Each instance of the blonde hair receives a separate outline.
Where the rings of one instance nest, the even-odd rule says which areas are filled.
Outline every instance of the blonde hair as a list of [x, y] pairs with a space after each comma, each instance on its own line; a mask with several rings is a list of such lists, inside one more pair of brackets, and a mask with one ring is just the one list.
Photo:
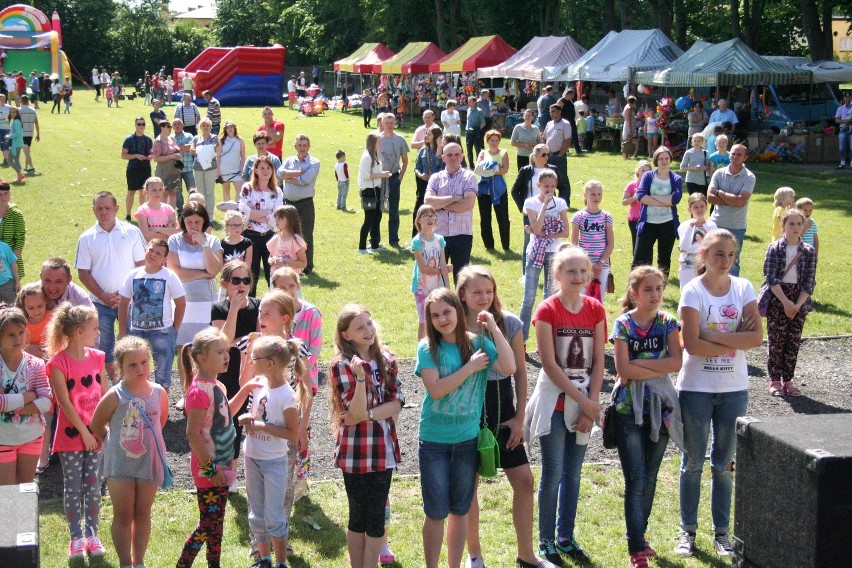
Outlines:
[[224, 220], [225, 224], [232, 219], [239, 218], [244, 227], [246, 223], [245, 216], [239, 211], [231, 210], [226, 212], [224, 216]]
[[715, 144], [718, 146], [719, 142], [724, 142], [725, 146], [727, 146], [729, 140], [728, 139], [727, 135], [723, 134], [721, 134], [717, 136], [715, 140]]
[[647, 168], [649, 172], [653, 169], [651, 163], [647, 160], [642, 159], [636, 165], [634, 169], [634, 177], [639, 178], [641, 173], [644, 168]]
[[296, 378], [297, 400], [300, 408], [305, 408], [310, 396], [303, 378], [309, 370], [300, 356], [301, 341], [295, 338], [287, 339], [275, 336], [263, 336], [252, 342], [252, 356], [256, 358], [266, 358], [274, 362], [282, 371], [288, 369], [291, 364], [293, 365], [293, 372]]
[[296, 303], [294, 298], [288, 293], [280, 289], [274, 289], [267, 292], [260, 300], [260, 304], [267, 303], [273, 304], [277, 306], [280, 315], [285, 315], [289, 316], [289, 325], [292, 326], [296, 311]]
[[586, 196], [586, 192], [593, 188], [599, 187], [602, 193], [604, 189], [602, 184], [599, 180], [591, 179], [586, 182], [583, 189], [583, 194], [584, 204], [587, 204]]
[[130, 353], [138, 351], [145, 351], [150, 357], [151, 351], [149, 343], [145, 340], [137, 336], [128, 335], [116, 342], [113, 352], [120, 372], [123, 365], [124, 358]]
[[725, 229], [716, 229], [709, 232], [705, 235], [700, 247], [698, 256], [696, 262], [696, 271], [697, 275], [702, 275], [706, 272], [705, 255], [710, 248], [724, 241], [731, 241], [737, 248], [739, 244], [733, 234], [729, 231]]
[[699, 201], [703, 201], [706, 207], [707, 203], [707, 198], [702, 192], [696, 192], [689, 195], [688, 200], [688, 209], [691, 209], [692, 205]]
[[158, 177], [154, 176], [147, 178], [145, 182], [144, 183], [143, 188], [146, 192], [149, 189], [150, 185], [157, 183], [164, 185], [162, 179]]
[[[354, 344], [343, 337], [343, 333], [347, 332], [353, 320], [361, 314], [371, 316], [371, 312], [363, 305], [353, 304], [346, 304], [338, 315], [334, 338], [334, 349], [336, 356], [331, 364], [332, 369], [343, 359], [352, 360], [357, 354], [357, 350]], [[390, 361], [383, 351], [378, 329], [376, 329], [373, 342], [369, 349], [370, 359], [377, 364], [381, 385], [386, 388], [390, 379], [389, 370]], [[344, 410], [343, 403], [332, 381], [328, 381], [330, 389], [329, 422], [332, 433], [336, 438], [341, 422], [340, 417]], [[376, 397], [375, 387], [372, 381], [367, 381], [366, 385], [369, 393]]]
[[206, 355], [212, 345], [217, 341], [222, 341], [229, 343], [228, 337], [223, 330], [210, 326], [198, 332], [193, 338], [192, 343], [186, 344], [181, 347], [178, 356], [178, 364], [184, 380], [184, 392], [188, 392], [190, 386], [193, 378], [193, 368], [198, 369], [199, 363], [198, 359], [200, 355]]
[[639, 288], [644, 280], [650, 277], [656, 277], [660, 278], [665, 289], [667, 279], [662, 271], [655, 267], [644, 265], [634, 268], [629, 274], [627, 288], [625, 294], [621, 300], [623, 313], [626, 313], [637, 307], [630, 293], [631, 289], [634, 293], [638, 293]]
[[774, 195], [773, 202], [775, 207], [782, 206], [785, 201], [790, 200], [795, 200], [795, 191], [793, 188], [784, 186], [777, 189]]
[[502, 333], [506, 335], [505, 321], [502, 304], [499, 298], [497, 290], [497, 283], [493, 274], [487, 267], [476, 265], [466, 265], [459, 273], [456, 282], [456, 293], [464, 309], [465, 315], [468, 311], [468, 307], [463, 297], [467, 287], [471, 280], [475, 278], [483, 278], [487, 279], [491, 282], [493, 289], [493, 298], [488, 310], [493, 316]]
[[586, 252], [579, 246], [568, 243], [563, 243], [554, 256], [552, 262], [552, 273], [554, 277], [554, 281], [557, 281], [556, 276], [566, 264], [572, 260], [580, 259], [586, 262], [589, 279], [592, 271], [592, 264]]
[[[274, 289], [267, 292], [260, 300], [260, 304], [268, 303], [273, 304], [278, 308], [279, 315], [284, 316], [288, 316], [288, 326], [285, 333], [289, 336], [292, 335], [291, 331], [294, 321], [296, 311], [296, 300], [288, 293], [279, 289]], [[281, 339], [281, 341], [295, 341], [295, 351], [293, 352], [296, 359], [296, 363], [294, 367], [295, 376], [297, 377], [296, 384], [297, 397], [300, 407], [304, 408], [312, 395], [308, 392], [308, 388], [302, 378], [309, 369], [304, 364], [299, 355], [299, 348], [302, 344], [301, 340], [291, 338], [287, 340]], [[267, 356], [264, 352], [263, 356]]]
[[299, 274], [296, 270], [289, 266], [285, 266], [279, 268], [275, 270], [270, 278], [273, 287], [278, 288], [277, 282], [279, 278], [291, 278], [301, 287], [300, 281]]
[[45, 334], [45, 344], [48, 356], [52, 357], [67, 347], [69, 337], [78, 329], [84, 327], [89, 321], [98, 319], [96, 308], [89, 306], [74, 306], [66, 300], [53, 313]]

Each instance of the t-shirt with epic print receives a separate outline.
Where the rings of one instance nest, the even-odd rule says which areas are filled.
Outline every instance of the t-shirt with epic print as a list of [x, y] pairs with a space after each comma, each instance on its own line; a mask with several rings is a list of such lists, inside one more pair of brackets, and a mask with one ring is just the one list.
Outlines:
[[164, 268], [153, 274], [147, 272], [144, 266], [137, 268], [130, 272], [120, 292], [121, 296], [131, 299], [129, 325], [131, 330], [142, 331], [166, 329], [174, 324], [172, 300], [186, 296], [184, 288], [180, 280], [172, 270]]

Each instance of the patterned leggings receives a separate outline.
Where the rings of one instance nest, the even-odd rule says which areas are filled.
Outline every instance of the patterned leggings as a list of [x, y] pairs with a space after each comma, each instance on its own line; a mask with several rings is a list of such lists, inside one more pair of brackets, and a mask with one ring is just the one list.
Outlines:
[[[798, 354], [801, 343], [801, 337], [806, 316], [798, 313], [792, 320], [785, 314], [783, 304], [773, 295], [770, 300], [767, 312], [768, 346], [768, 372], [770, 381], [791, 381], [794, 377]], [[799, 287], [795, 284], [782, 283], [781, 286], [785, 296], [793, 302], [797, 300], [799, 293]]]
[[223, 536], [224, 521], [229, 488], [226, 486], [206, 488], [197, 488], [197, 497], [200, 516], [200, 521], [194, 530], [188, 537], [175, 568], [187, 568], [191, 567], [202, 546], [207, 542], [207, 563], [209, 568], [220, 568], [221, 545]]
[[64, 487], [63, 496], [63, 504], [71, 538], [80, 538], [84, 536], [81, 526], [81, 517], [85, 515], [86, 536], [97, 536], [101, 503], [101, 479], [99, 471], [102, 453], [92, 451], [77, 451], [75, 452], [58, 452], [62, 466]]

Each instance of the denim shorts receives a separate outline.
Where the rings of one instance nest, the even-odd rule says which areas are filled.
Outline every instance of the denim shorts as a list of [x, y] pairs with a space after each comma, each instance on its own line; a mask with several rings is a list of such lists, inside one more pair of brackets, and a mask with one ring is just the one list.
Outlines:
[[458, 516], [467, 514], [471, 505], [474, 492], [478, 462], [478, 455], [476, 445], [477, 439], [473, 439], [454, 444], [439, 443], [419, 440], [419, 464], [421, 475], [421, 489], [424, 506], [424, 512], [430, 519], [441, 520], [452, 514]]

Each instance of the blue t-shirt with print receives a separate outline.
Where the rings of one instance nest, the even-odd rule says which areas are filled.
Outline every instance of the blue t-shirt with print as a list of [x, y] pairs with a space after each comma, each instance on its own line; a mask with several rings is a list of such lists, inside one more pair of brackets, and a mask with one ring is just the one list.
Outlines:
[[17, 258], [13, 251], [7, 243], [0, 241], [0, 284], [5, 284], [14, 278], [14, 274], [12, 270], [12, 266], [17, 263]]
[[[630, 313], [623, 314], [615, 321], [609, 341], [614, 344], [616, 340], [623, 340], [627, 345], [630, 360], [641, 359], [660, 359], [668, 356], [668, 335], [673, 331], [680, 328], [678, 321], [675, 316], [659, 310], [653, 322], [647, 329], [640, 328]], [[632, 413], [633, 409], [631, 388], [620, 388], [614, 400], [618, 413]], [[651, 393], [650, 389], [645, 389], [644, 394], [645, 399], [644, 410], [645, 415], [650, 412], [650, 399]]]
[[[484, 369], [471, 375], [455, 390], [438, 400], [434, 399], [427, 391], [424, 398], [419, 425], [419, 438], [425, 441], [448, 444], [454, 444], [474, 439], [478, 434], [486, 387], [488, 373], [497, 358], [497, 348], [490, 338], [478, 336], [472, 340], [474, 352], [481, 349], [489, 356], [489, 365]], [[438, 350], [438, 361], [434, 360], [430, 351], [428, 340], [424, 338], [418, 346], [415, 374], [420, 377], [423, 369], [437, 368], [441, 379], [454, 373], [463, 366], [459, 346], [441, 341]]]

